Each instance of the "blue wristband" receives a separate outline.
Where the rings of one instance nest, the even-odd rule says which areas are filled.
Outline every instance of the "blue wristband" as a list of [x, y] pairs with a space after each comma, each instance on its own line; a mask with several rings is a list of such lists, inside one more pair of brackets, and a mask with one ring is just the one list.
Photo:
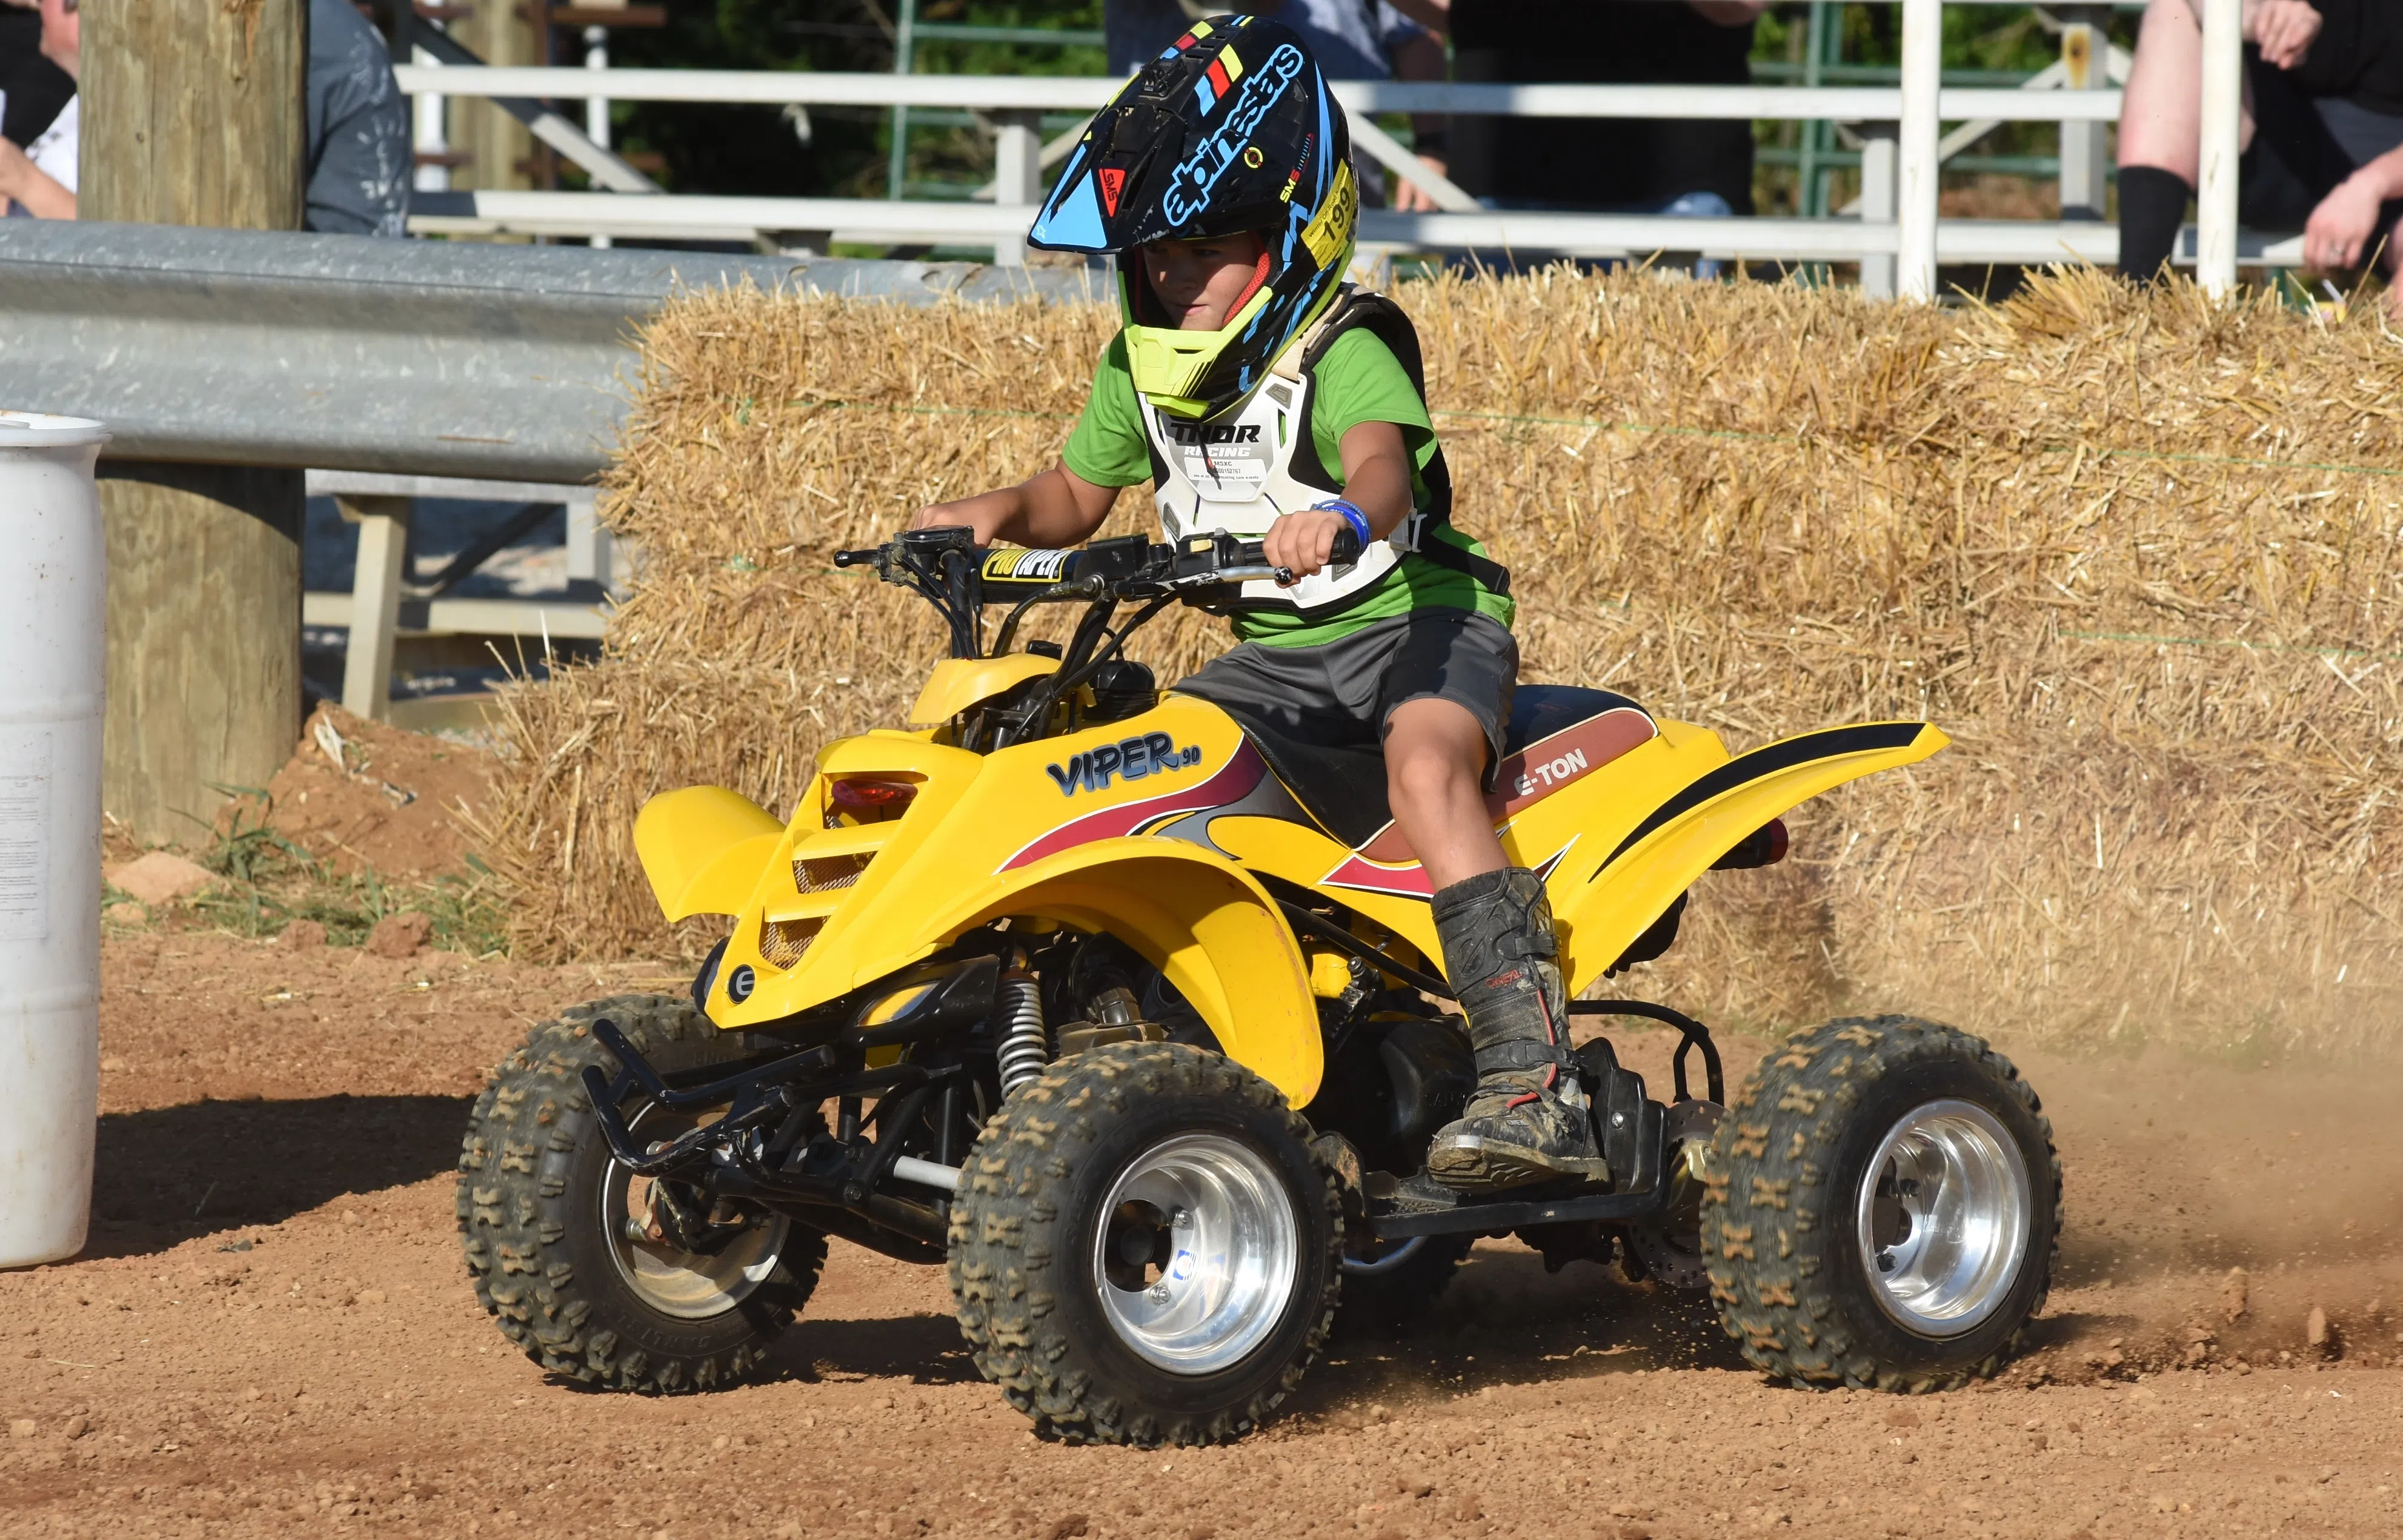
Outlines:
[[1342, 500], [1328, 500], [1314, 506], [1316, 509], [1337, 512], [1342, 516], [1356, 536], [1364, 549], [1376, 540], [1366, 516], [1356, 506]]

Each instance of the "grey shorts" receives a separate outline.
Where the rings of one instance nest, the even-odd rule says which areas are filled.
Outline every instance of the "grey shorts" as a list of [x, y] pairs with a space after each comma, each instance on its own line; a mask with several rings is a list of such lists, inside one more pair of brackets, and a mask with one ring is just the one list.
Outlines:
[[1277, 731], [1302, 742], [1324, 747], [1373, 747], [1381, 745], [1386, 718], [1398, 705], [1429, 696], [1456, 702], [1479, 720], [1490, 746], [1485, 772], [1489, 780], [1502, 756], [1519, 662], [1516, 641], [1504, 626], [1484, 615], [1449, 609], [1420, 611], [1382, 620], [1327, 644], [1282, 647], [1244, 642], [1174, 687], [1174, 690], [1257, 715]]

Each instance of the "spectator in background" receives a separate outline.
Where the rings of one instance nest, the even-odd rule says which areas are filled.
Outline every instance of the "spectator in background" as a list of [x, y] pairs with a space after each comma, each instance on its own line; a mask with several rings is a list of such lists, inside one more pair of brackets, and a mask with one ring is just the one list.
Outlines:
[[[2329, 271], [2354, 268], [2382, 244], [2391, 273], [2403, 208], [2403, 0], [2244, 0], [2245, 112], [2240, 128], [2239, 218], [2250, 228], [2304, 229], [2306, 264]], [[2200, 0], [2154, 0], [2145, 12], [2118, 132], [2120, 271], [2141, 282], [2152, 281], [2170, 259], [2199, 177], [2202, 50]], [[2403, 299], [2403, 291], [2389, 287], [2390, 310]]]
[[[1196, 20], [1231, 11], [1265, 16], [1300, 34], [1325, 76], [1331, 80], [1389, 79], [1443, 80], [1448, 71], [1444, 49], [1438, 36], [1387, 0], [1248, 0], [1236, 4], [1209, 4], [1202, 0], [1104, 0], [1104, 16], [1108, 67], [1114, 75], [1127, 76], [1172, 45]], [[1383, 201], [1388, 185], [1382, 167], [1355, 151], [1354, 163], [1365, 202]], [[1413, 126], [1420, 158], [1441, 171], [1440, 119], [1429, 117]], [[1410, 184], [1397, 180], [1391, 198], [1397, 209], [1433, 209], [1434, 203]], [[1440, 15], [1441, 0], [1406, 0], [1410, 9]]]
[[[397, 89], [383, 39], [347, 0], [311, 0], [306, 95], [306, 169], [304, 227], [312, 230], [396, 237], [404, 235], [413, 160], [409, 104]], [[76, 218], [76, 102], [70, 96], [43, 137], [22, 150], [0, 139], [0, 192], [38, 217]], [[42, 52], [71, 77], [79, 74], [79, 0], [39, 0]]]
[[307, 178], [304, 224], [310, 230], [392, 237], [405, 236], [410, 186], [413, 176], [413, 145], [409, 100], [399, 92], [385, 41], [348, 0], [311, 0], [307, 102]]
[[[1452, 178], [1493, 207], [1720, 216], [1753, 214], [1753, 125], [1745, 120], [1579, 119], [1487, 117], [1457, 118], [1451, 132]], [[1455, 77], [1463, 82], [1748, 85], [1753, 30], [1765, 0], [1450, 0]]]
[[[5, 64], [0, 64], [0, 89], [7, 92], [6, 107], [0, 107], [0, 202], [9, 216], [74, 218], [76, 180], [77, 126], [75, 76], [79, 66], [79, 0], [38, 0], [39, 15], [0, 18], [0, 50], [5, 50]], [[31, 9], [36, 0], [9, 0], [9, 4]]]

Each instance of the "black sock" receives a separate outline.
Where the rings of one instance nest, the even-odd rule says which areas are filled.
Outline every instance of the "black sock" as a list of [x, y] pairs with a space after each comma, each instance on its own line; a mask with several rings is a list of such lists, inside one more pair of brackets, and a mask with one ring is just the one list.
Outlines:
[[2192, 189], [2184, 179], [2168, 171], [2151, 166], [2120, 167], [2118, 177], [2119, 271], [2141, 284], [2154, 282], [2172, 257]]

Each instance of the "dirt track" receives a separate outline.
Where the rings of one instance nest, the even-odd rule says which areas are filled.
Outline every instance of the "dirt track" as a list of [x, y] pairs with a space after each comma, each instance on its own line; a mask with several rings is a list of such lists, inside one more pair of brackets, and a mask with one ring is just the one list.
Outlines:
[[[1486, 1242], [1424, 1330], [1396, 1344], [1347, 1347], [1312, 1375], [1288, 1419], [1237, 1449], [1149, 1453], [1040, 1445], [966, 1363], [940, 1278], [840, 1245], [807, 1320], [784, 1341], [768, 1381], [714, 1396], [653, 1402], [548, 1384], [476, 1310], [454, 1250], [449, 1167], [480, 1073], [539, 1015], [576, 998], [662, 983], [643, 967], [538, 969], [153, 934], [112, 939], [106, 956], [99, 1220], [85, 1258], [0, 1278], [0, 1535], [259, 1534], [367, 1528], [440, 1534], [917, 1535], [1535, 1534], [1681, 1537], [1764, 1529], [1833, 1535], [2394, 1534], [2403, 1511], [2403, 1132], [2391, 1113], [2403, 1078], [2187, 1068], [2120, 1060], [2023, 1064], [2049, 1102], [2070, 1180], [2071, 1232], [2037, 1351], [1996, 1388], [1916, 1401], [1766, 1386], [1692, 1307], [1582, 1264], [1553, 1277], [1516, 1244]], [[2304, 1339], [2313, 1306], [2327, 1315], [2338, 1361], [2322, 1363]], [[2245, 1315], [2225, 1320], [2225, 1274], [2250, 1269]], [[1638, 1067], [1656, 1072], [1660, 1040], [1639, 1038]]]

